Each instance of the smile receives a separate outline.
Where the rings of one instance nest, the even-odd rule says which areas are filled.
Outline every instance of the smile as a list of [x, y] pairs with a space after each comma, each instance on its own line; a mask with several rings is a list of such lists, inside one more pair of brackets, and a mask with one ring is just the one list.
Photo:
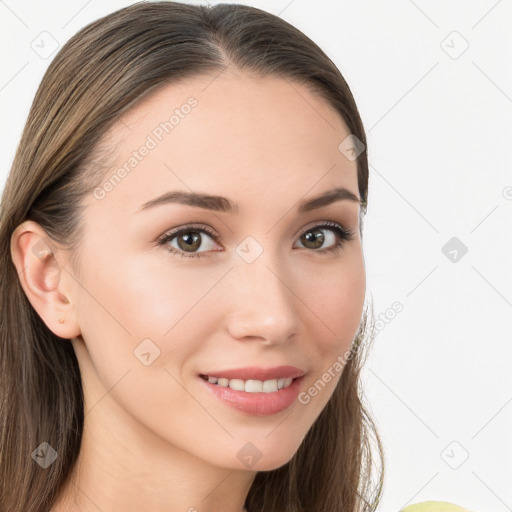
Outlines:
[[271, 393], [289, 387], [292, 383], [294, 379], [292, 378], [281, 378], [262, 381], [250, 379], [249, 380], [235, 379], [220, 378], [213, 376], [200, 375], [202, 378], [212, 384], [222, 387], [228, 387], [233, 390], [240, 391], [244, 391], [248, 393]]

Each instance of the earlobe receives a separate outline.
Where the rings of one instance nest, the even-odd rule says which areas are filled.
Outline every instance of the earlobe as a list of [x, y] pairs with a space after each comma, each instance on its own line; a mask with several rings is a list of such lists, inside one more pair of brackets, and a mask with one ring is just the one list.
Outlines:
[[56, 256], [58, 249], [51, 241], [42, 227], [34, 221], [25, 221], [16, 228], [11, 237], [11, 256], [18, 273], [21, 285], [28, 299], [38, 314], [50, 330], [59, 337], [70, 339], [81, 334], [77, 321], [70, 290], [65, 287], [69, 280], [66, 270], [61, 267], [63, 263], [58, 261]]

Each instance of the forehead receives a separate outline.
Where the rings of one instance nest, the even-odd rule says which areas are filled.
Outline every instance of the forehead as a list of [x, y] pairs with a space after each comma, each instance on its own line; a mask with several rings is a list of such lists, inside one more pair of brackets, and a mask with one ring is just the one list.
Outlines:
[[104, 204], [116, 202], [119, 213], [135, 212], [145, 202], [167, 190], [191, 191], [233, 197], [244, 208], [258, 202], [258, 207], [275, 205], [276, 200], [297, 202], [304, 195], [315, 195], [334, 186], [345, 186], [358, 195], [356, 162], [348, 160], [337, 147], [350, 133], [340, 115], [324, 100], [309, 90], [306, 86], [275, 77], [257, 77], [228, 69], [218, 75], [209, 75], [160, 86], [119, 119], [107, 136], [113, 148], [111, 165], [101, 184], [106, 192]]

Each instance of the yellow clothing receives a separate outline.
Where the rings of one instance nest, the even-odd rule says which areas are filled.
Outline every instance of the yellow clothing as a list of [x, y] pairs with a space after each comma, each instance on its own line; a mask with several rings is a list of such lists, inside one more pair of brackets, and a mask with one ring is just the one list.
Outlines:
[[426, 501], [409, 505], [401, 510], [400, 512], [473, 512], [468, 509], [458, 505], [453, 504], [448, 502], [440, 501]]

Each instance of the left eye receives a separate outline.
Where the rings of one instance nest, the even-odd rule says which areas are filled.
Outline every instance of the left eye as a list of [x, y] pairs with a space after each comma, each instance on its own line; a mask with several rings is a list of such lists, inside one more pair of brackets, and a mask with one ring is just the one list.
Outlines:
[[[353, 239], [355, 235], [354, 231], [349, 230], [336, 223], [329, 222], [306, 229], [298, 240], [303, 244], [310, 244], [314, 247], [304, 247], [322, 255], [338, 252], [342, 249], [345, 243]], [[158, 245], [166, 245], [169, 252], [184, 257], [200, 257], [204, 256], [203, 252], [208, 252], [208, 250], [196, 252], [202, 244], [202, 234], [206, 234], [209, 238], [216, 242], [217, 238], [216, 234], [206, 227], [190, 226], [186, 226], [165, 234], [157, 241]], [[326, 240], [332, 242], [330, 247], [321, 251], [315, 250], [320, 248], [324, 244]], [[327, 231], [335, 234], [326, 237], [321, 231]], [[166, 244], [169, 242], [173, 242], [176, 238], [177, 247]]]

